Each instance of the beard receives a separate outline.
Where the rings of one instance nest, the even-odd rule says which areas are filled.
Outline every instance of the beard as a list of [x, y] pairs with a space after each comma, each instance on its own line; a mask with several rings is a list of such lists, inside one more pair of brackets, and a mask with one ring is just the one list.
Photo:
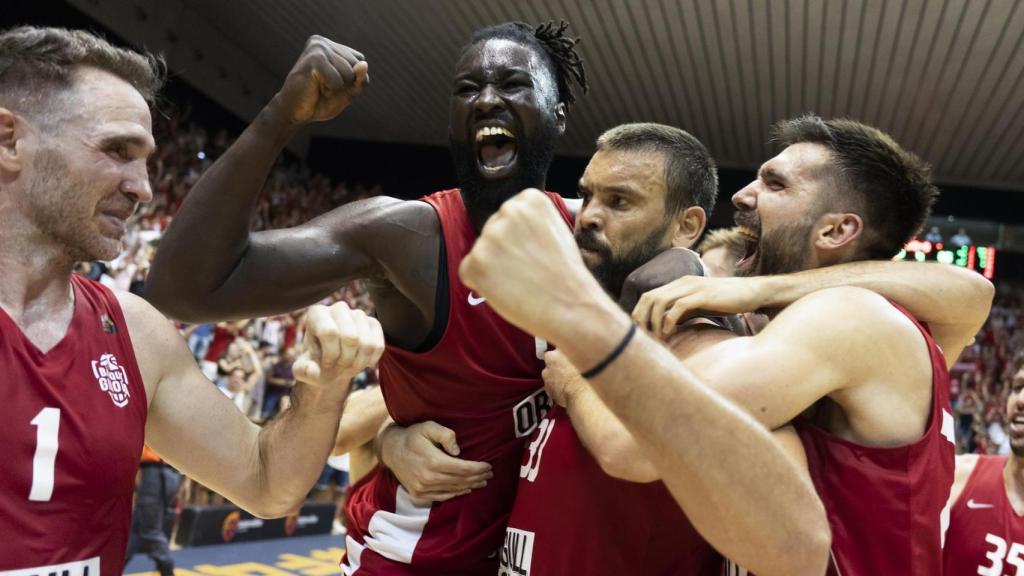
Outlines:
[[809, 268], [808, 259], [811, 253], [810, 234], [815, 220], [808, 218], [795, 223], [782, 225], [768, 234], [762, 230], [759, 218], [752, 212], [739, 212], [735, 219], [737, 224], [757, 232], [759, 236], [756, 259], [751, 265], [735, 271], [736, 276], [754, 276], [783, 274], [801, 271]]
[[601, 286], [616, 302], [620, 299], [623, 286], [627, 278], [632, 272], [652, 259], [668, 247], [664, 239], [670, 222], [666, 218], [659, 227], [638, 243], [620, 255], [615, 255], [609, 245], [601, 241], [597, 233], [590, 229], [581, 229], [574, 234], [578, 247], [597, 253], [601, 258], [597, 264], [588, 267]]
[[464, 205], [469, 213], [488, 216], [496, 212], [505, 201], [527, 188], [542, 188], [549, 168], [553, 159], [558, 136], [558, 130], [556, 124], [544, 122], [534, 134], [520, 138], [516, 143], [516, 167], [508, 178], [497, 180], [488, 180], [481, 175], [478, 166], [477, 151], [474, 142], [458, 142], [449, 138], [449, 148]]
[[48, 149], [39, 150], [34, 163], [32, 181], [27, 185], [26, 196], [35, 227], [45, 236], [61, 246], [68, 257], [74, 262], [97, 260], [109, 261], [117, 257], [123, 247], [123, 238], [113, 239], [100, 234], [92, 228], [92, 215], [95, 207], [83, 205], [92, 195], [88, 189], [96, 184], [77, 180], [66, 160], [58, 152]]
[[1010, 446], [1011, 451], [1013, 455], [1019, 458], [1024, 458], [1024, 442], [1018, 443], [1011, 437]]

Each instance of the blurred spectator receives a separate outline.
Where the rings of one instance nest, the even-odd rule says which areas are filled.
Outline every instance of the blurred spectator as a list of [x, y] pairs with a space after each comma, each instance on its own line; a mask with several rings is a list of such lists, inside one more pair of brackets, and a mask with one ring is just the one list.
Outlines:
[[297, 355], [295, 347], [290, 347], [285, 350], [283, 355], [272, 367], [267, 376], [262, 406], [261, 415], [262, 419], [268, 419], [276, 414], [281, 400], [284, 396], [288, 395], [295, 384], [292, 367]]
[[951, 237], [951, 242], [954, 247], [966, 246], [971, 244], [971, 238], [967, 234], [964, 228], [959, 228], [957, 233]]
[[169, 548], [169, 538], [176, 514], [175, 499], [179, 489], [181, 476], [176, 470], [162, 460], [155, 452], [144, 446], [140, 465], [130, 534], [128, 543], [125, 564], [129, 562], [135, 554], [142, 552], [148, 555], [155, 563], [160, 576], [174, 576], [174, 565]]

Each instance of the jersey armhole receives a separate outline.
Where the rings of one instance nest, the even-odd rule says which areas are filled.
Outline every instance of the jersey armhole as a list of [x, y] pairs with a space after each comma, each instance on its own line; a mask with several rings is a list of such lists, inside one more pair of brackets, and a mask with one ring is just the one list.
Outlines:
[[435, 347], [444, 335], [447, 325], [450, 308], [449, 287], [447, 260], [446, 242], [443, 231], [440, 235], [438, 265], [438, 276], [436, 284], [434, 307], [435, 312], [433, 324], [429, 332], [421, 344], [414, 349], [412, 353], [424, 353]]
[[[961, 504], [964, 500], [969, 487], [975, 475], [980, 473], [979, 470], [982, 466], [982, 456], [978, 455], [975, 461], [975, 463], [969, 475], [965, 480], [960, 492], [957, 496], [956, 500], [952, 503], [951, 508], [953, 508]], [[955, 463], [954, 465], [954, 474], [955, 472]]]

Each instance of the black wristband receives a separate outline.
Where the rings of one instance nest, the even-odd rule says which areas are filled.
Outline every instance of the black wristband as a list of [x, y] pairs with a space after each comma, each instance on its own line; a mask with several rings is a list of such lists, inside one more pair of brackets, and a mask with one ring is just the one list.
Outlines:
[[604, 359], [591, 369], [581, 374], [584, 379], [588, 379], [596, 377], [602, 372], [613, 362], [618, 358], [628, 345], [634, 336], [637, 328], [636, 323], [631, 323], [629, 330], [617, 346]]

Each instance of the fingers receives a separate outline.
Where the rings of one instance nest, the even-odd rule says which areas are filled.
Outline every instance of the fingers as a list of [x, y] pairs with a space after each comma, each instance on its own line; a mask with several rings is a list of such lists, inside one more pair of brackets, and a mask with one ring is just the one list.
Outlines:
[[651, 330], [650, 322], [652, 301], [650, 293], [644, 293], [639, 299], [631, 315], [633, 319], [641, 329], [649, 331]]
[[651, 330], [653, 334], [658, 335], [663, 333], [664, 327], [664, 319], [666, 307], [668, 302], [665, 298], [653, 297], [652, 302], [650, 317]]
[[424, 422], [422, 425], [422, 432], [425, 437], [433, 443], [439, 445], [449, 454], [456, 456], [460, 453], [460, 449], [457, 443], [455, 434], [452, 430], [442, 426], [434, 422]]
[[341, 356], [342, 350], [342, 342], [340, 328], [335, 321], [327, 307], [320, 305], [315, 305], [310, 307], [306, 317], [306, 337], [303, 344], [307, 344], [306, 340], [311, 339], [319, 346], [319, 354], [311, 354], [312, 360], [318, 362], [323, 369], [333, 367]]
[[364, 366], [356, 363], [365, 334], [368, 334], [369, 330], [365, 314], [360, 310], [351, 310], [343, 301], [330, 306], [331, 317], [337, 326], [341, 343], [338, 363], [342, 367], [362, 368]]
[[293, 374], [296, 379], [305, 382], [315, 382], [319, 381], [320, 375], [320, 368], [319, 364], [311, 359], [310, 351], [305, 351], [297, 358], [293, 364]]
[[376, 366], [381, 358], [386, 346], [385, 337], [380, 322], [374, 318], [370, 318], [369, 321], [372, 332], [371, 336], [372, 340], [373, 350], [370, 356], [368, 366]]
[[666, 313], [663, 321], [661, 334], [663, 338], [669, 335], [677, 324], [682, 320], [689, 310], [689, 308], [684, 300], [681, 299], [676, 301]]

